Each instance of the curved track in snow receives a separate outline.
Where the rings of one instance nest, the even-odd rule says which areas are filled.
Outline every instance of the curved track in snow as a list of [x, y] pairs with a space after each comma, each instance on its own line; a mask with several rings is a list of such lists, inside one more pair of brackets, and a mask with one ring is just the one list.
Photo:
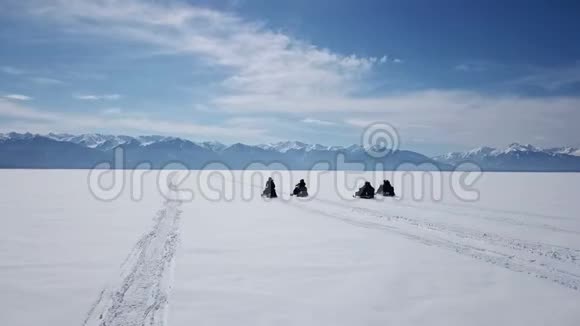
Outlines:
[[517, 272], [525, 273], [542, 279], [546, 279], [573, 290], [580, 290], [580, 250], [536, 241], [532, 242], [455, 225], [451, 225], [423, 218], [416, 218], [408, 216], [392, 215], [383, 210], [359, 207], [348, 204], [322, 199], [312, 199], [307, 201], [291, 201], [287, 203], [298, 208], [359, 227], [390, 232], [424, 244], [452, 251]]
[[167, 201], [154, 219], [153, 228], [138, 241], [122, 265], [119, 278], [101, 292], [97, 300], [88, 313], [83, 325], [94, 326], [157, 326], [166, 324], [168, 304], [168, 293], [170, 286], [171, 270], [179, 236], [178, 232], [180, 213], [178, 201]]

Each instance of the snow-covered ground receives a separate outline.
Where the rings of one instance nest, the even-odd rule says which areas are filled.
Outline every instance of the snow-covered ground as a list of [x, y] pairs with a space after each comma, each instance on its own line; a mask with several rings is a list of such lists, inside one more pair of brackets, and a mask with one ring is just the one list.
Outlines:
[[[441, 188], [388, 173], [386, 177], [392, 180], [400, 197], [374, 200], [355, 200], [349, 197], [363, 177], [377, 184], [382, 175], [351, 173], [327, 173], [307, 179], [312, 196], [306, 200], [289, 197], [290, 188], [307, 173], [294, 171], [290, 178], [271, 172], [261, 172], [263, 176], [273, 175], [281, 198], [267, 201], [258, 196], [264, 180], [225, 173], [226, 186], [225, 199], [214, 199], [220, 178], [217, 174], [209, 176], [213, 188], [198, 185], [211, 173], [192, 172], [178, 188], [192, 188], [194, 200], [170, 201], [158, 189], [155, 171], [144, 176], [142, 200], [131, 200], [132, 185], [128, 180], [119, 198], [107, 202], [95, 199], [88, 186], [88, 170], [65, 171], [0, 170], [0, 325], [302, 325], [577, 325], [580, 320], [580, 174], [486, 173], [472, 187], [479, 192], [479, 200], [465, 201], [474, 193], [451, 186], [452, 175], [443, 174]], [[423, 190], [421, 197], [412, 191], [417, 189]], [[182, 198], [173, 193], [169, 199]]]

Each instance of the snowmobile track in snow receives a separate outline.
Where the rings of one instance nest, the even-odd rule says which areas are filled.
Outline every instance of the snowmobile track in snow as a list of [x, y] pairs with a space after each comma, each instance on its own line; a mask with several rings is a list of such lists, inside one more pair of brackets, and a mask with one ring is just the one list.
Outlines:
[[[351, 206], [326, 200], [315, 200], [307, 202], [287, 202], [292, 206], [359, 227], [390, 232], [427, 245], [449, 250], [514, 271], [529, 274], [542, 279], [547, 279], [573, 290], [580, 290], [580, 250], [546, 244], [539, 242], [528, 242], [465, 228], [400, 216], [391, 216], [376, 210]], [[311, 204], [322, 204], [326, 208], [320, 209]], [[339, 209], [327, 209], [330, 205]], [[371, 217], [374, 221], [367, 219]]]
[[102, 290], [98, 298], [88, 313], [83, 325], [92, 326], [160, 326], [166, 324], [168, 304], [168, 293], [170, 286], [172, 264], [178, 241], [179, 221], [181, 211], [177, 208], [181, 203], [177, 201], [167, 201], [154, 219], [153, 228], [138, 241], [122, 265], [119, 279], [109, 286]]
[[[494, 222], [497, 222], [517, 226], [533, 228], [544, 230], [575, 235], [580, 235], [580, 231], [563, 228], [541, 222], [544, 220], [572, 220], [568, 217], [545, 215], [526, 212], [521, 212], [506, 210], [499, 210], [477, 207], [475, 212], [473, 207], [466, 205], [442, 203], [437, 203], [437, 205], [430, 205], [426, 206], [407, 204], [395, 201], [393, 204], [399, 207], [406, 207], [440, 212], [457, 216], [467, 216]], [[540, 222], [531, 222], [530, 219], [540, 220]]]
[[[517, 272], [526, 273], [541, 279], [546, 279], [570, 289], [580, 291], [580, 250], [537, 242], [532, 242], [509, 238], [494, 234], [422, 220], [415, 219], [397, 215], [389, 215], [377, 210], [352, 206], [329, 200], [312, 197], [304, 201], [281, 201], [285, 204], [359, 227], [390, 232], [427, 245], [442, 248]], [[499, 217], [467, 212], [469, 216], [502, 222], [513, 225], [544, 228], [559, 232], [563, 232], [568, 230], [557, 229], [544, 224], [530, 224], [518, 221], [510, 217]], [[499, 214], [524, 215], [527, 213], [489, 209], [482, 209], [488, 213]], [[315, 208], [312, 203], [319, 203], [326, 206], [333, 206], [340, 210], [336, 211]], [[537, 214], [533, 217], [542, 218], [567, 219], [567, 217], [556, 217]], [[456, 215], [462, 214], [448, 209], [438, 209], [440, 211]], [[374, 222], [360, 217], [360, 216], [376, 218], [383, 223]], [[433, 208], [411, 205], [406, 206], [422, 210]], [[447, 205], [451, 207], [469, 208], [463, 205]], [[253, 187], [259, 188], [261, 186], [252, 184]], [[279, 195], [285, 194], [282, 190]]]
[[[545, 222], [531, 222], [530, 218], [537, 220], [570, 220], [571, 218], [559, 216], [536, 214], [525, 212], [521, 212], [510, 210], [500, 210], [476, 207], [458, 204], [440, 203], [428, 205], [415, 205], [401, 202], [398, 200], [394, 200], [387, 203], [396, 207], [401, 207], [441, 212], [447, 214], [464, 217], [467, 216], [493, 222], [501, 223], [515, 226], [531, 228], [575, 235], [580, 235], [580, 231], [567, 229], [544, 223]], [[333, 205], [340, 205], [344, 207], [346, 205], [324, 199], [317, 198], [314, 200]], [[379, 198], [377, 201], [382, 202], [388, 198]]]
[[[406, 223], [421, 228], [441, 232], [452, 233], [460, 238], [485, 242], [491, 245], [500, 246], [511, 249], [526, 251], [531, 254], [577, 265], [580, 269], [580, 250], [537, 241], [533, 242], [507, 237], [497, 234], [439, 222], [423, 218], [412, 218], [406, 216], [387, 214], [387, 211], [357, 206], [351, 206], [344, 204], [322, 199], [315, 199], [326, 204], [348, 209], [361, 215], [379, 218], [386, 218], [391, 222], [399, 222]], [[419, 206], [408, 206], [411, 207], [421, 209]], [[546, 228], [552, 231], [557, 232], [551, 228]]]

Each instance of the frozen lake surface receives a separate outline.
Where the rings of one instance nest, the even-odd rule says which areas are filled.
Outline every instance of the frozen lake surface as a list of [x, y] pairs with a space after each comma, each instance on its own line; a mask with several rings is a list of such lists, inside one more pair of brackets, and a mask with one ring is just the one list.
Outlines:
[[[333, 172], [307, 179], [312, 196], [306, 200], [289, 197], [291, 187], [307, 174], [294, 171], [289, 178], [272, 172], [258, 172], [254, 177], [274, 175], [280, 199], [266, 200], [259, 196], [262, 179], [224, 173], [225, 191], [216, 191], [222, 179], [219, 174], [192, 172], [179, 187], [192, 189], [193, 200], [158, 189], [156, 171], [144, 175], [142, 186], [134, 186], [128, 175], [118, 198], [108, 201], [99, 200], [90, 192], [88, 170], [0, 170], [0, 325], [14, 325], [299, 325], [579, 325], [580, 316], [580, 174], [532, 173], [486, 173], [465, 194], [452, 187], [451, 176], [443, 173], [441, 186], [420, 182], [414, 184], [407, 176], [385, 175], [394, 182], [399, 197], [357, 201], [350, 197], [363, 177], [377, 184], [381, 175]], [[478, 190], [480, 198], [471, 201], [471, 190]], [[142, 188], [142, 199], [130, 198]], [[210, 188], [202, 181], [209, 177]]]

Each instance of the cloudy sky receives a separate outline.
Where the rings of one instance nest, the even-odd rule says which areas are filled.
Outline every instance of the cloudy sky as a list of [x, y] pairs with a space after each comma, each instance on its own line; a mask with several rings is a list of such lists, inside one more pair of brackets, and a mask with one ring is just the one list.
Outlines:
[[195, 140], [260, 143], [282, 140], [294, 140], [332, 145], [345, 145], [359, 142], [362, 129], [373, 122], [388, 122], [398, 130], [402, 147], [432, 154], [484, 145], [503, 146], [513, 142], [531, 143], [541, 146], [580, 145], [580, 1], [515, 1], [511, 4], [497, 1], [439, 1], [301, 0], [285, 1], [219, 0], [215, 1], [87, 0], [1, 0], [0, 5], [0, 132], [96, 132], [122, 134], [158, 134], [179, 136]]

